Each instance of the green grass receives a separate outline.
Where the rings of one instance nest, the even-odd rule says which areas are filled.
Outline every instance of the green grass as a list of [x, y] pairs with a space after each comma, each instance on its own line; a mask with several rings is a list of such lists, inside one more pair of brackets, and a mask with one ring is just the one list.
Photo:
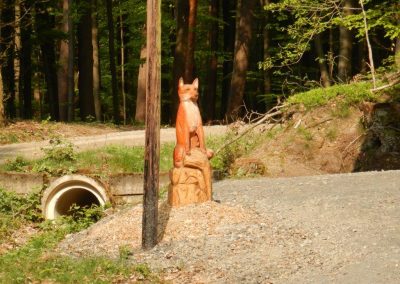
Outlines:
[[55, 247], [64, 237], [68, 230], [58, 228], [54, 230], [44, 232], [36, 236], [24, 246], [0, 256], [0, 283], [39, 283], [47, 281], [54, 283], [108, 283], [126, 280], [131, 275], [140, 273], [147, 279], [157, 280], [148, 267], [144, 264], [136, 265], [131, 264], [125, 259], [114, 260], [103, 257], [96, 257], [74, 258], [66, 256], [61, 256], [51, 252]]
[[0, 241], [5, 242], [10, 241], [8, 237], [13, 232], [22, 226], [30, 225], [37, 227], [38, 233], [34, 236], [23, 246], [0, 255], [0, 283], [109, 283], [127, 280], [132, 275], [141, 275], [143, 279], [153, 283], [159, 281], [158, 277], [152, 273], [146, 264], [133, 264], [129, 262], [128, 248], [125, 248], [126, 252], [120, 258], [115, 260], [102, 257], [94, 257], [74, 258], [67, 256], [62, 256], [54, 252], [54, 248], [66, 235], [86, 228], [101, 217], [101, 208], [91, 208], [84, 210], [74, 208], [72, 215], [58, 219], [54, 222], [44, 221], [41, 217], [38, 207], [40, 197], [36, 194], [25, 197], [18, 196], [17, 194], [0, 189], [0, 218], [1, 222]]
[[[120, 173], [142, 173], [144, 169], [144, 147], [140, 146], [133, 147], [114, 145], [78, 153], [75, 153], [70, 143], [66, 140], [54, 139], [53, 143], [50, 147], [43, 149], [45, 156], [37, 160], [29, 160], [19, 157], [4, 164], [0, 165], [0, 171], [33, 172], [44, 172], [53, 175], [60, 175], [72, 173], [79, 171], [102, 175]], [[166, 143], [161, 145], [160, 154], [160, 171], [165, 172], [171, 169], [173, 165], [173, 152], [175, 145], [174, 143]], [[206, 142], [207, 147], [215, 150], [226, 141], [224, 136], [209, 137]], [[211, 160], [212, 167], [220, 169], [222, 165], [220, 157], [216, 157]]]
[[346, 104], [353, 104], [358, 103], [362, 101], [369, 100], [375, 100], [376, 96], [371, 93], [370, 90], [372, 86], [371, 82], [356, 82], [358, 83], [346, 84], [340, 84], [325, 88], [318, 88], [310, 90], [306, 92], [299, 93], [289, 97], [287, 102], [292, 105], [297, 104], [303, 104], [307, 108], [309, 108], [326, 105], [330, 101], [340, 96], [343, 98]]

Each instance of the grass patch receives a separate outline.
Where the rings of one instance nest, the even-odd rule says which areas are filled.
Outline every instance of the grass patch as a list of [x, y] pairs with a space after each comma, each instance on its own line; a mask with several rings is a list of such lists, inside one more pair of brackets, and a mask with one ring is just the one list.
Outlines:
[[40, 209], [40, 198], [38, 193], [33, 193], [26, 196], [20, 196], [12, 192], [7, 191], [3, 189], [0, 189], [0, 244], [7, 241], [13, 232], [17, 230], [22, 226], [26, 224], [35, 222], [39, 222], [43, 221], [42, 215]]
[[367, 100], [375, 100], [378, 98], [370, 92], [372, 85], [370, 82], [356, 82], [358, 83], [346, 84], [340, 84], [325, 88], [318, 88], [296, 94], [288, 98], [287, 102], [290, 104], [303, 104], [307, 108], [326, 105], [330, 101], [334, 99], [339, 96], [342, 96], [347, 104], [353, 104], [361, 102]]
[[337, 128], [330, 128], [326, 133], [326, 137], [330, 142], [334, 142], [337, 138], [338, 136], [338, 132]]
[[[44, 172], [55, 176], [79, 172], [84, 172], [103, 175], [121, 173], [142, 173], [144, 169], [144, 147], [140, 146], [130, 147], [126, 146], [114, 145], [87, 151], [76, 153], [71, 143], [64, 139], [55, 138], [51, 140], [50, 146], [42, 149], [44, 153], [44, 157], [37, 160], [29, 160], [19, 157], [0, 165], [0, 171], [33, 172]], [[173, 151], [176, 143], [164, 143], [160, 149], [160, 172], [168, 172], [173, 166]], [[225, 140], [224, 136], [208, 137], [206, 143], [207, 147], [216, 150]], [[221, 157], [216, 157], [211, 160], [212, 166], [217, 169], [222, 168]]]
[[14, 249], [0, 255], [0, 283], [106, 283], [123, 282], [129, 279], [133, 274], [146, 281], [153, 282], [159, 282], [158, 277], [154, 275], [145, 264], [132, 264], [128, 261], [129, 251], [125, 248], [126, 253], [116, 260], [100, 257], [73, 258], [68, 256], [64, 256], [54, 253], [54, 249], [57, 245], [66, 235], [86, 228], [101, 218], [103, 210], [99, 207], [84, 209], [76, 207], [71, 208], [71, 215], [60, 218], [53, 222], [43, 220], [38, 209], [39, 201], [39, 195], [30, 195], [26, 197], [21, 197], [14, 193], [0, 189], [0, 218], [1, 222], [0, 240], [7, 241], [6, 235], [24, 225], [35, 226], [39, 232], [20, 248]]
[[311, 132], [311, 131], [308, 130], [303, 127], [299, 127], [297, 130], [297, 134], [298, 132], [306, 141], [310, 141], [313, 140], [313, 136]]

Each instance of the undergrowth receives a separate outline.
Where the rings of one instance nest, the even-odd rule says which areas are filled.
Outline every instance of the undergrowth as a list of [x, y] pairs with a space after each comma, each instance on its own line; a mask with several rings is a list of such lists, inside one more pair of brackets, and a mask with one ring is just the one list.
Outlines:
[[102, 257], [92, 257], [74, 258], [56, 253], [55, 249], [58, 243], [68, 234], [83, 230], [100, 219], [104, 213], [102, 207], [81, 208], [73, 204], [69, 216], [64, 216], [54, 221], [44, 221], [39, 210], [39, 194], [33, 194], [25, 197], [0, 189], [0, 219], [1, 223], [0, 240], [7, 241], [7, 236], [21, 226], [26, 225], [35, 226], [39, 232], [24, 245], [0, 255], [0, 283], [110, 283], [123, 282], [133, 275], [141, 275], [142, 279], [152, 282], [159, 282], [158, 277], [154, 275], [145, 264], [131, 264], [125, 255], [115, 260]]
[[[56, 176], [78, 172], [98, 174], [101, 175], [121, 173], [142, 173], [144, 169], [144, 146], [128, 147], [130, 146], [112, 145], [97, 149], [76, 153], [72, 144], [65, 139], [53, 138], [48, 147], [42, 149], [44, 153], [43, 158], [36, 160], [28, 160], [22, 157], [17, 157], [0, 166], [0, 170], [4, 171], [27, 172], [46, 173]], [[160, 149], [160, 172], [168, 172], [173, 166], [173, 152], [175, 145], [174, 143], [164, 143]], [[208, 137], [206, 143], [208, 148], [215, 149], [224, 142], [224, 137]], [[211, 160], [212, 167], [220, 169], [222, 165], [218, 157]]]
[[373, 95], [370, 91], [372, 84], [369, 82], [356, 82], [358, 83], [344, 84], [340, 84], [334, 85], [330, 87], [324, 88], [318, 88], [310, 90], [306, 92], [298, 93], [288, 98], [287, 102], [291, 105], [300, 104], [304, 105], [307, 108], [311, 108], [326, 105], [330, 101], [342, 95], [345, 104], [349, 105], [358, 103], [364, 101], [372, 100], [376, 100], [376, 95]]

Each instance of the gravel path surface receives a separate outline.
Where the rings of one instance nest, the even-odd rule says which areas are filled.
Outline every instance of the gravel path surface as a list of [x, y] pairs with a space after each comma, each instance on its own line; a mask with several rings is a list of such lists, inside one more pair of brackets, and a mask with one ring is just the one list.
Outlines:
[[[88, 136], [72, 138], [67, 139], [70, 141], [76, 146], [77, 151], [82, 151], [90, 149], [104, 147], [104, 146], [114, 144], [130, 146], [143, 146], [145, 141], [145, 130], [136, 130], [132, 131], [116, 132], [102, 135]], [[42, 142], [20, 143], [0, 146], [0, 163], [17, 156], [23, 156], [27, 158], [38, 158], [42, 156], [42, 152], [41, 149], [49, 144], [47, 140]], [[162, 143], [175, 141], [175, 128], [163, 128], [160, 132], [160, 139]], [[215, 135], [220, 135], [225, 134], [227, 127], [225, 126], [204, 126], [206, 136]]]
[[140, 251], [141, 219], [142, 206], [123, 210], [104, 219], [84, 232], [69, 236], [60, 246], [60, 252], [77, 255], [103, 254], [118, 257], [121, 247], [131, 247], [133, 262], [147, 262], [153, 270], [162, 272], [165, 279], [177, 283], [400, 283], [400, 171], [389, 171], [293, 178], [234, 180], [226, 180], [214, 184], [214, 197], [222, 203], [211, 202], [172, 209], [164, 204], [160, 204], [160, 243], [152, 250], [146, 252]]

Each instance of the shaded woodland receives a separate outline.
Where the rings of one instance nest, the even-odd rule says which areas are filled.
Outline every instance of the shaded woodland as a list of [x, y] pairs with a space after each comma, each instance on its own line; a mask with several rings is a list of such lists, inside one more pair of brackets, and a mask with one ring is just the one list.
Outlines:
[[[177, 84], [181, 76], [187, 83], [198, 77], [200, 81], [200, 104], [205, 122], [211, 122], [233, 119], [251, 110], [263, 113], [296, 92], [360, 80], [369, 80], [374, 73], [394, 71], [400, 69], [400, 5], [397, 1], [371, 0], [230, 0], [163, 0], [162, 5], [162, 75], [161, 108], [162, 124], [174, 124], [178, 101]], [[97, 121], [124, 124], [143, 123], [145, 119], [146, 2], [137, 0], [2, 0], [0, 4], [0, 124], [17, 119], [49, 119], [57, 121]]]

